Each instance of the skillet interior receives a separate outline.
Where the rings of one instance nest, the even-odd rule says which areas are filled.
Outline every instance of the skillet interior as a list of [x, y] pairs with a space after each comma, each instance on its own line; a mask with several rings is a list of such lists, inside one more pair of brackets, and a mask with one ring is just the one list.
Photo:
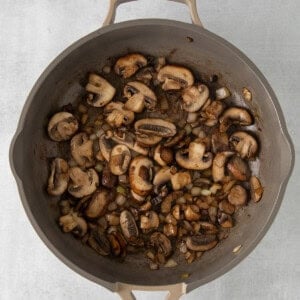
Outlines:
[[[141, 20], [121, 23], [104, 28], [87, 36], [69, 48], [48, 67], [35, 86], [25, 106], [19, 127], [20, 133], [12, 147], [12, 167], [22, 182], [18, 182], [23, 204], [35, 228], [48, 247], [68, 265], [83, 275], [113, 290], [115, 281], [141, 285], [166, 285], [181, 282], [181, 274], [186, 271], [192, 275], [186, 280], [188, 291], [215, 278], [234, 266], [252, 250], [266, 232], [280, 205], [284, 186], [291, 164], [290, 147], [283, 132], [276, 108], [276, 99], [264, 78], [250, 61], [231, 45], [213, 34], [196, 26], [173, 21], [153, 20]], [[58, 111], [62, 105], [76, 101], [83, 93], [82, 80], [89, 71], [100, 70], [106, 64], [109, 57], [119, 56], [131, 51], [158, 56], [166, 56], [170, 62], [176, 62], [200, 71], [202, 76], [219, 75], [220, 83], [226, 85], [232, 91], [238, 105], [241, 105], [240, 98], [242, 87], [249, 87], [253, 93], [253, 100], [249, 107], [255, 111], [257, 125], [259, 129], [259, 138], [262, 142], [259, 163], [252, 164], [254, 169], [261, 179], [265, 189], [262, 201], [254, 206], [251, 202], [237, 217], [237, 225], [226, 240], [203, 256], [201, 260], [190, 265], [182, 264], [175, 268], [164, 268], [156, 272], [150, 271], [144, 259], [140, 257], [130, 257], [122, 264], [97, 255], [94, 251], [78, 242], [70, 235], [62, 234], [55, 221], [58, 214], [53, 201], [45, 192], [45, 185], [48, 175], [48, 159], [58, 155], [65, 149], [48, 140], [45, 129], [49, 116]], [[233, 248], [240, 244], [244, 246], [238, 254], [232, 254]], [[188, 36], [192, 38], [194, 42], [189, 42]]]

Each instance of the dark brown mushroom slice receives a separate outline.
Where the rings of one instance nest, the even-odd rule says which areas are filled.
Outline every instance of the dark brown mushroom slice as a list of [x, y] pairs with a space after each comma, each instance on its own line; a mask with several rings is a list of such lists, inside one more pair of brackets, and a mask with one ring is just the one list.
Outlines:
[[124, 78], [128, 78], [135, 74], [139, 69], [146, 66], [147, 64], [147, 60], [143, 55], [139, 54], [129, 54], [124, 56], [123, 56], [118, 59], [114, 67], [115, 73], [123, 77]]
[[150, 238], [150, 243], [155, 247], [158, 252], [159, 253], [163, 254], [164, 257], [169, 257], [172, 252], [172, 246], [170, 241], [168, 237], [162, 233], [160, 232], [156, 232], [152, 234]]
[[249, 180], [249, 179], [251, 172], [249, 167], [247, 163], [241, 158], [237, 156], [233, 156], [229, 161], [227, 165], [227, 170], [228, 168], [229, 173], [235, 180], [244, 181]]
[[189, 236], [186, 240], [186, 244], [187, 248], [193, 251], [207, 251], [215, 247], [217, 244], [218, 243], [216, 235], [212, 234], [206, 235], [200, 234], [202, 235]]
[[147, 118], [145, 119], [141, 119], [137, 121], [136, 121], [134, 126], [136, 131], [143, 134], [153, 135], [163, 137], [167, 137], [174, 136], [176, 133], [176, 126], [172, 123], [161, 119], [151, 118]]
[[106, 211], [106, 209], [108, 205], [111, 200], [111, 196], [108, 190], [102, 188], [94, 193], [88, 205], [85, 210], [85, 215], [89, 218], [97, 218], [104, 215]]
[[223, 152], [228, 150], [229, 144], [228, 136], [225, 132], [223, 133], [222, 133], [218, 131], [214, 131], [216, 132], [212, 133], [211, 140], [211, 144], [213, 153]]
[[110, 243], [108, 239], [104, 233], [99, 230], [93, 230], [90, 234], [89, 238], [88, 239], [88, 243], [92, 249], [93, 249], [99, 254], [103, 256], [106, 256], [110, 254], [111, 250]]
[[172, 149], [165, 147], [161, 144], [160, 144], [158, 145], [157, 145], [154, 151], [154, 155], [153, 157], [154, 159], [159, 165], [164, 166], [168, 165], [171, 163], [172, 163], [174, 157]]
[[107, 237], [110, 243], [111, 251], [114, 256], [120, 256], [122, 250], [120, 244], [118, 240], [114, 234], [108, 234]]
[[79, 126], [77, 119], [70, 113], [68, 112], [59, 112], [54, 115], [51, 118], [48, 124], [48, 132], [49, 136], [52, 140], [57, 142], [69, 140], [77, 131]]

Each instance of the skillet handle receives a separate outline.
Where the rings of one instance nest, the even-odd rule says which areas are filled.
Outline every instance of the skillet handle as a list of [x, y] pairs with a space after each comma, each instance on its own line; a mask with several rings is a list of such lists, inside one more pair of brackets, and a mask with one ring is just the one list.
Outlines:
[[[109, 9], [106, 17], [103, 23], [103, 27], [114, 23], [117, 8], [120, 4], [128, 2], [136, 1], [138, 0], [110, 0]], [[193, 24], [203, 27], [202, 23], [199, 17], [197, 9], [196, 0], [168, 0], [170, 1], [182, 3], [188, 6], [190, 13], [191, 19]]]
[[163, 286], [141, 286], [122, 283], [117, 282], [119, 283], [115, 284], [117, 285], [117, 289], [116, 291], [119, 295], [122, 300], [136, 300], [136, 299], [132, 292], [133, 290], [148, 291], [168, 291], [168, 293], [165, 299], [166, 300], [179, 300], [185, 293], [186, 295], [186, 284], [184, 283], [180, 283], [171, 285]]

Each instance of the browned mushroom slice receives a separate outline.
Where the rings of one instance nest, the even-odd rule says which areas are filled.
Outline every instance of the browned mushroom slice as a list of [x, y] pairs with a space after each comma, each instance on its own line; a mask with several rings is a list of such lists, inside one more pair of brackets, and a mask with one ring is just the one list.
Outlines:
[[194, 78], [192, 73], [191, 72], [191, 71], [186, 68], [178, 66], [170, 65], [166, 65], [159, 70], [157, 78], [162, 84], [163, 82], [162, 86], [163, 90], [178, 90], [184, 88], [186, 88], [192, 86], [194, 82]]
[[163, 228], [163, 231], [166, 236], [171, 237], [175, 237], [177, 234], [178, 230], [177, 225], [172, 224], [168, 223], [170, 224], [165, 224]]
[[70, 113], [66, 112], [60, 112], [53, 115], [48, 124], [48, 132], [49, 136], [53, 141], [57, 141], [57, 142], [69, 140], [77, 131], [78, 129], [78, 122], [76, 118]]
[[93, 230], [90, 235], [88, 239], [88, 243], [92, 249], [93, 248], [98, 254], [105, 256], [109, 255], [110, 253], [111, 248], [110, 247], [110, 243], [105, 234], [98, 229], [99, 230]]
[[205, 145], [202, 143], [194, 141], [189, 144], [188, 153], [188, 155], [185, 155], [181, 150], [177, 151], [176, 156], [176, 160], [179, 165], [184, 168], [194, 170], [203, 170], [207, 169], [211, 166], [212, 162], [212, 155], [209, 151], [205, 153]]
[[247, 163], [241, 158], [237, 156], [233, 156], [229, 161], [227, 165], [227, 170], [228, 168], [229, 173], [233, 178], [234, 179], [241, 181], [245, 181], [249, 179], [251, 172]]
[[88, 135], [85, 133], [79, 133], [73, 137], [70, 144], [71, 152], [72, 156], [76, 162], [79, 166], [87, 168], [93, 166], [95, 162], [93, 156], [93, 141], [89, 139]]
[[219, 152], [222, 152], [228, 150], [228, 136], [225, 132], [223, 133], [219, 133], [221, 132], [217, 131], [213, 133], [211, 137], [211, 142], [212, 150], [215, 154]]
[[162, 233], [158, 232], [156, 232], [152, 234], [150, 238], [150, 243], [155, 247], [158, 252], [164, 255], [164, 257], [169, 257], [172, 252], [172, 246], [170, 241], [167, 236]]
[[261, 199], [263, 192], [264, 188], [263, 188], [259, 179], [255, 176], [251, 176], [250, 181], [250, 187], [251, 197], [254, 202], [259, 202]]
[[228, 151], [224, 151], [226, 152], [217, 153], [213, 160], [212, 167], [212, 174], [214, 182], [218, 182], [223, 180], [225, 176], [225, 165], [227, 161], [228, 158], [234, 154], [235, 153]]
[[154, 135], [162, 137], [170, 137], [175, 135], [176, 133], [176, 127], [173, 123], [159, 119], [152, 118], [148, 118], [146, 119], [142, 119], [135, 122], [135, 130], [138, 132], [150, 135]]
[[139, 234], [138, 228], [136, 224], [135, 220], [132, 214], [127, 210], [123, 210], [120, 215], [120, 225], [124, 236], [128, 242], [133, 242], [138, 238]]
[[225, 105], [220, 101], [212, 101], [206, 106], [206, 103], [210, 101], [206, 101], [205, 106], [207, 107], [203, 108], [203, 110], [200, 114], [202, 119], [202, 123], [207, 126], [210, 127], [215, 126], [217, 123], [218, 125], [218, 119], [219, 117], [222, 113], [225, 107]]
[[258, 144], [256, 140], [253, 136], [246, 132], [238, 131], [231, 135], [229, 141], [231, 147], [240, 154], [240, 157], [249, 159], [255, 157], [257, 153], [258, 149]]
[[152, 180], [152, 174], [153, 162], [148, 158], [144, 156], [136, 156], [132, 161], [129, 168], [129, 180], [131, 189], [137, 194], [141, 196], [144, 196], [149, 194], [152, 189], [153, 186], [151, 182]]
[[59, 196], [57, 195], [62, 195], [66, 190], [68, 185], [69, 179], [69, 167], [66, 161], [60, 158], [56, 158], [52, 161], [51, 166], [51, 172], [48, 181], [48, 186], [47, 190], [50, 195]]
[[154, 151], [154, 155], [153, 157], [154, 159], [159, 165], [164, 166], [168, 165], [169, 164], [173, 161], [173, 152], [170, 148], [164, 147], [160, 144], [158, 145], [157, 145]]
[[154, 109], [157, 103], [157, 99], [156, 96], [152, 90], [144, 84], [136, 81], [127, 83], [124, 89], [123, 94], [124, 92], [124, 97], [128, 99], [126, 103], [125, 104], [125, 108], [129, 110], [137, 113], [141, 113], [145, 107], [150, 110]]
[[72, 211], [69, 214], [62, 216], [59, 218], [59, 224], [62, 228], [63, 232], [71, 232], [77, 236], [82, 237], [87, 233], [87, 224], [85, 220], [81, 217], [79, 217], [77, 213]]
[[195, 205], [187, 205], [185, 209], [184, 210], [184, 215], [186, 220], [191, 221], [198, 221], [200, 218], [200, 213], [199, 208]]
[[92, 197], [86, 209], [85, 210], [85, 215], [89, 218], [97, 218], [104, 215], [107, 207], [111, 199], [110, 195], [108, 190], [104, 189], [95, 192]]
[[168, 138], [164, 144], [164, 147], [172, 147], [176, 145], [185, 137], [186, 133], [186, 131], [184, 130], [180, 130], [175, 136]]
[[239, 185], [234, 185], [236, 186], [233, 186], [228, 195], [228, 201], [233, 205], [238, 206], [242, 206], [246, 204], [247, 200], [247, 191], [243, 187]]
[[107, 123], [112, 127], [121, 127], [122, 125], [126, 125], [131, 124], [134, 120], [134, 114], [132, 111], [125, 109], [124, 104], [121, 102], [111, 102], [105, 106], [104, 111], [105, 115], [107, 115], [106, 120]]
[[149, 211], [148, 213], [147, 211], [145, 215], [141, 215], [140, 220], [140, 228], [144, 230], [155, 229], [157, 229], [159, 226], [159, 218], [156, 212], [152, 211]]
[[113, 149], [112, 140], [103, 133], [99, 138], [99, 145], [100, 151], [106, 161], [109, 162], [112, 149]]
[[94, 169], [88, 169], [87, 171], [83, 171], [78, 167], [72, 167], [74, 168], [70, 168], [69, 173], [71, 181], [70, 182], [68, 188], [68, 192], [72, 195], [77, 198], [79, 198], [92, 194], [96, 189], [99, 184], [99, 179], [97, 173]]
[[190, 172], [186, 171], [180, 171], [171, 176], [171, 181], [172, 187], [174, 191], [180, 190], [187, 186], [187, 185], [191, 184], [192, 180]]
[[89, 105], [96, 107], [102, 107], [104, 106], [112, 100], [115, 94], [116, 90], [107, 80], [100, 76], [96, 74], [93, 73], [89, 75], [88, 83], [85, 88], [86, 88], [86, 91], [90, 93], [87, 98], [87, 101]]
[[165, 197], [161, 204], [161, 213], [166, 214], [170, 212], [171, 211], [172, 203], [178, 199], [183, 196], [183, 192], [181, 191], [174, 191]]
[[196, 86], [192, 86], [184, 90], [182, 95], [183, 105], [183, 109], [189, 112], [195, 112], [201, 109], [201, 108], [207, 100], [209, 96], [209, 90], [207, 86], [203, 84], [200, 84]]
[[131, 159], [131, 155], [130, 151], [127, 146], [123, 145], [117, 145], [112, 149], [109, 162], [109, 166], [111, 171], [114, 175], [120, 175], [125, 174], [129, 166]]
[[128, 54], [118, 59], [114, 67], [115, 73], [125, 78], [128, 78], [135, 74], [139, 69], [146, 66], [147, 64], [147, 59], [143, 56], [139, 54]]
[[249, 112], [246, 109], [238, 107], [231, 107], [226, 110], [222, 115], [219, 120], [220, 126], [220, 131], [223, 132], [227, 131], [227, 130], [232, 124], [243, 126], [248, 126], [252, 124], [253, 124], [253, 119]]
[[220, 225], [224, 228], [232, 228], [234, 224], [233, 225], [233, 220], [231, 216], [225, 213], [221, 213], [221, 211], [218, 215], [218, 221]]
[[143, 145], [145, 147], [150, 147], [155, 145], [159, 143], [162, 139], [162, 137], [153, 135], [141, 134], [136, 134], [136, 139], [138, 143]]
[[194, 236], [189, 236], [186, 241], [186, 245], [188, 249], [195, 251], [205, 251], [209, 250], [213, 248], [217, 245], [218, 241], [217, 240], [216, 235], [196, 235]]
[[119, 178], [111, 172], [108, 164], [106, 164], [103, 169], [102, 171], [102, 175], [101, 182], [103, 186], [108, 188], [112, 188], [117, 184], [117, 180]]

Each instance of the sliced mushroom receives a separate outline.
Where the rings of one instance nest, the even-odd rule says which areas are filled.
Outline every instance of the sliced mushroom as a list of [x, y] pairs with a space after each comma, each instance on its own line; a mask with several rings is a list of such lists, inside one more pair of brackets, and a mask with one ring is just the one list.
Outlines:
[[158, 187], [161, 186], [167, 182], [171, 180], [172, 174], [172, 169], [169, 167], [164, 167], [160, 169], [158, 170], [160, 171], [156, 172], [156, 173], [153, 180], [153, 185]]
[[71, 181], [69, 184], [68, 188], [68, 192], [73, 196], [77, 198], [79, 198], [92, 194], [96, 189], [99, 184], [99, 180], [97, 172], [93, 169], [88, 169], [87, 171], [83, 171], [78, 167], [72, 167], [74, 168], [70, 168], [69, 173]]
[[128, 99], [126, 103], [124, 108], [137, 113], [141, 113], [144, 109], [145, 107], [150, 110], [154, 109], [157, 103], [157, 99], [156, 96], [152, 90], [144, 84], [140, 82], [136, 81], [132, 82], [128, 82], [124, 88], [124, 97]]
[[85, 210], [85, 215], [89, 218], [96, 218], [100, 217], [104, 215], [106, 211], [106, 209], [111, 199], [110, 195], [108, 190], [104, 189], [100, 189], [94, 193], [86, 209]]
[[118, 177], [111, 172], [108, 164], [106, 164], [103, 169], [102, 172], [101, 184], [105, 187], [109, 188], [113, 188], [117, 183]]
[[136, 156], [131, 162], [129, 169], [129, 180], [131, 188], [135, 193], [141, 196], [145, 196], [145, 195], [149, 194], [152, 189], [152, 174], [153, 162], [148, 158], [144, 156]]
[[132, 134], [128, 132], [124, 132], [121, 134], [114, 133], [114, 135], [110, 138], [117, 143], [124, 145], [125, 145], [130, 149], [140, 154], [144, 155], [148, 155], [148, 149], [145, 148], [140, 146], [136, 141], [136, 137]]
[[226, 200], [221, 200], [223, 201], [219, 202], [219, 206], [218, 204], [219, 209], [227, 214], [233, 214], [235, 210], [235, 206], [231, 204], [231, 203]]
[[114, 256], [118, 256], [122, 254], [121, 253], [123, 249], [122, 249], [120, 244], [117, 238], [114, 233], [116, 232], [113, 232], [109, 234], [108, 233], [107, 237], [110, 243], [111, 251]]
[[227, 161], [228, 158], [234, 154], [235, 153], [228, 151], [224, 151], [226, 152], [217, 153], [213, 160], [212, 167], [212, 174], [214, 182], [219, 182], [223, 180], [225, 176], [225, 165]]
[[115, 94], [116, 90], [107, 80], [100, 76], [96, 74], [93, 73], [89, 75], [88, 85], [87, 83], [86, 88], [85, 86], [86, 91], [90, 93], [87, 98], [87, 103], [92, 106], [97, 107], [102, 107], [109, 103], [113, 98]]
[[149, 211], [148, 213], [147, 211], [145, 215], [141, 215], [140, 220], [140, 228], [144, 230], [155, 229], [157, 229], [159, 225], [159, 218], [156, 212], [152, 211]]
[[120, 224], [123, 234], [127, 241], [131, 242], [135, 240], [136, 240], [139, 235], [139, 232], [135, 221], [133, 215], [127, 210], [125, 210], [121, 212], [120, 217]]
[[157, 145], [154, 151], [154, 155], [153, 157], [154, 159], [159, 165], [164, 166], [168, 165], [169, 164], [173, 161], [173, 152], [170, 148], [164, 147], [160, 144], [158, 145]]
[[191, 221], [198, 221], [200, 218], [199, 208], [195, 205], [187, 205], [185, 209], [184, 210], [184, 215], [186, 220]]
[[242, 206], [246, 204], [247, 200], [247, 191], [240, 185], [236, 185], [234, 186], [233, 186], [228, 195], [228, 201], [233, 205], [238, 206]]
[[57, 196], [62, 195], [66, 190], [68, 185], [69, 179], [69, 167], [67, 163], [64, 159], [58, 158], [56, 158], [52, 161], [51, 166], [51, 172], [48, 181], [48, 186], [47, 190], [50, 195]]
[[220, 225], [224, 228], [232, 228], [233, 226], [233, 220], [231, 216], [225, 213], [220, 213], [218, 216], [218, 221]]
[[178, 199], [183, 196], [183, 192], [181, 191], [175, 191], [171, 193], [164, 198], [161, 204], [161, 213], [166, 214], [170, 212], [171, 211], [172, 203]]
[[237, 156], [233, 156], [229, 161], [227, 165], [227, 170], [228, 168], [229, 173], [233, 178], [234, 179], [241, 181], [245, 181], [249, 179], [251, 172], [247, 163], [241, 158]]
[[103, 133], [99, 138], [99, 146], [101, 153], [106, 161], [109, 162], [112, 149], [113, 149], [112, 140]]
[[107, 115], [106, 120], [107, 123], [112, 127], [121, 127], [122, 125], [126, 125], [131, 124], [134, 120], [134, 114], [132, 111], [125, 109], [124, 104], [121, 102], [111, 102], [105, 106], [104, 111], [105, 115]]
[[188, 185], [192, 182], [192, 180], [190, 172], [186, 171], [180, 171], [171, 176], [171, 181], [172, 187], [174, 191], [179, 190], [180, 190]]
[[186, 132], [185, 130], [181, 130], [173, 137], [168, 138], [164, 144], [164, 147], [172, 147], [176, 145], [185, 137]]
[[93, 141], [89, 139], [88, 135], [85, 133], [79, 133], [73, 137], [70, 144], [71, 152], [72, 156], [78, 165], [82, 167], [87, 168], [93, 166], [95, 163], [93, 156]]
[[226, 110], [222, 115], [219, 120], [220, 126], [220, 131], [222, 132], [226, 132], [229, 127], [234, 124], [237, 125], [244, 126], [248, 126], [252, 124], [253, 123], [253, 119], [249, 112], [246, 109], [237, 107], [231, 107]]
[[228, 136], [225, 132], [223, 133], [217, 131], [213, 133], [211, 137], [211, 144], [213, 153], [217, 154], [215, 153], [226, 151], [228, 150], [228, 142], [229, 144]]
[[188, 155], [183, 154], [181, 150], [177, 151], [176, 156], [176, 160], [179, 165], [184, 168], [194, 170], [203, 170], [207, 169], [211, 166], [212, 162], [212, 153], [208, 152], [205, 153], [205, 145], [202, 143], [194, 141], [189, 144], [188, 153]]
[[111, 171], [114, 175], [121, 175], [127, 172], [131, 159], [131, 155], [130, 151], [127, 146], [123, 145], [117, 145], [112, 149], [109, 162], [109, 166]]
[[201, 108], [207, 100], [209, 96], [209, 90], [207, 86], [203, 84], [200, 84], [196, 86], [192, 86], [184, 90], [182, 95], [183, 105], [183, 109], [189, 112], [195, 112], [201, 109]]
[[150, 118], [148, 119], [142, 119], [137, 121], [134, 126], [136, 131], [140, 133], [151, 135], [154, 135], [162, 137], [167, 137], [174, 136], [176, 133], [176, 127], [173, 123], [160, 119]]
[[238, 131], [231, 135], [229, 141], [231, 147], [240, 154], [241, 157], [249, 159], [255, 157], [257, 153], [258, 149], [258, 144], [256, 140], [253, 136], [246, 132], [240, 131]]
[[79, 215], [75, 212], [72, 211], [68, 214], [60, 217], [59, 220], [59, 224], [62, 228], [63, 232], [71, 232], [77, 236], [82, 237], [87, 233], [87, 224], [84, 218], [77, 216]]
[[255, 176], [251, 176], [250, 181], [250, 187], [251, 197], [254, 202], [259, 202], [261, 199], [263, 192], [264, 188], [263, 188], [259, 179]]
[[162, 137], [153, 135], [141, 134], [136, 134], [136, 139], [138, 143], [143, 145], [145, 147], [150, 147], [155, 145], [159, 143], [162, 139]]
[[192, 86], [194, 82], [194, 78], [192, 73], [191, 72], [191, 71], [186, 68], [178, 66], [170, 65], [166, 65], [159, 70], [157, 78], [159, 82], [163, 83], [162, 85], [162, 89], [165, 90], [178, 90], [184, 88], [186, 88]]
[[157, 249], [158, 253], [160, 253], [164, 255], [166, 257], [170, 256], [170, 255], [172, 251], [172, 246], [170, 241], [167, 236], [162, 233], [158, 232], [156, 232], [152, 234], [150, 238], [150, 243]]
[[195, 251], [205, 251], [209, 250], [213, 248], [217, 245], [218, 241], [217, 240], [216, 235], [196, 235], [194, 236], [189, 236], [186, 240], [186, 245], [188, 249]]
[[176, 225], [169, 223], [170, 224], [165, 224], [163, 228], [163, 231], [166, 236], [171, 237], [175, 237], [177, 234], [177, 225]]
[[147, 59], [143, 56], [139, 54], [128, 54], [118, 59], [114, 67], [115, 73], [125, 78], [128, 78], [135, 74], [139, 69], [146, 66], [147, 64]]
[[110, 253], [111, 248], [110, 247], [110, 243], [105, 234], [98, 229], [99, 230], [93, 230], [90, 235], [88, 239], [88, 243], [92, 249], [93, 248], [98, 254], [105, 256], [109, 255]]
[[77, 131], [79, 125], [77, 120], [71, 113], [65, 112], [60, 112], [53, 115], [48, 124], [48, 132], [49, 136], [53, 141], [57, 141], [57, 142], [69, 140]]
[[[225, 107], [224, 103], [221, 102], [221, 101], [208, 101], [205, 103], [205, 108], [203, 107], [202, 111], [200, 114], [202, 119], [202, 123], [207, 126], [210, 127], [215, 126], [218, 122], [219, 117], [222, 113]], [[206, 104], [209, 102], [210, 102], [207, 106]]]

